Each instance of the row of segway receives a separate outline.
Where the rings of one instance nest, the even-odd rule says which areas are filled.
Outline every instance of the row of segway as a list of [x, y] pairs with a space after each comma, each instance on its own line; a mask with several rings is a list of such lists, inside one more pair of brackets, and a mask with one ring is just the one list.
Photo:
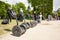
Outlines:
[[[12, 28], [12, 32], [14, 36], [20, 36], [25, 33], [27, 29], [32, 28], [36, 26], [38, 22], [36, 21], [31, 21], [30, 19], [30, 22], [25, 22], [25, 17], [22, 18], [24, 18], [24, 22], [20, 25], [18, 23], [18, 19], [16, 15], [16, 13], [11, 13], [11, 16], [15, 18], [16, 18], [16, 22], [17, 24]], [[9, 21], [5, 20], [2, 22], [4, 24]], [[22, 13], [22, 12], [21, 11], [21, 13]]]
[[17, 22], [16, 20], [17, 24], [17, 25], [14, 26], [12, 30], [13, 35], [16, 36], [20, 36], [25, 33], [27, 29], [35, 27], [35, 26], [40, 22], [36, 21], [32, 20], [34, 21], [30, 20], [30, 22], [26, 22], [25, 20], [25, 16], [24, 18], [24, 22], [20, 25], [18, 25], [18, 21], [16, 18]]
[[37, 24], [38, 23], [34, 21], [32, 22], [27, 22], [23, 23], [20, 25], [15, 25], [12, 30], [13, 35], [16, 36], [20, 36], [25, 33], [27, 29], [35, 27]]

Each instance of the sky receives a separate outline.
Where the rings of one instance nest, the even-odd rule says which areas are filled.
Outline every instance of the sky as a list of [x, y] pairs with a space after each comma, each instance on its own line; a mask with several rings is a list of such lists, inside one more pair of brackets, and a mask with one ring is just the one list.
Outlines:
[[59, 7], [60, 9], [60, 0], [53, 0], [53, 10], [55, 10], [56, 11]]
[[[28, 1], [26, 0], [1, 0], [10, 4], [15, 4], [19, 2], [23, 2], [27, 8], [28, 6]], [[60, 9], [60, 0], [53, 0], [53, 11], [56, 11], [59, 7]]]

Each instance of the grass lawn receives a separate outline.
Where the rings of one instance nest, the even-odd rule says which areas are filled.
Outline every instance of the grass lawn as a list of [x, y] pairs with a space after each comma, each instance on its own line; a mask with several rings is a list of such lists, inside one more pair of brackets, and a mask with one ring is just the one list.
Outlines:
[[[2, 20], [0, 20], [0, 35], [7, 33], [12, 31], [13, 26], [16, 25], [16, 20], [12, 20], [12, 22], [8, 24], [5, 25], [1, 24]], [[18, 21], [19, 25], [22, 23], [24, 23], [19, 21], [19, 23]], [[29, 22], [29, 20], [26, 20], [26, 22]]]

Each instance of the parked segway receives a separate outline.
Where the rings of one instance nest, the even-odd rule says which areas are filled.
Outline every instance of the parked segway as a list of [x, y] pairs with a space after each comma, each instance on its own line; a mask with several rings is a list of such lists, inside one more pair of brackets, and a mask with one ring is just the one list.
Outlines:
[[20, 36], [26, 32], [26, 28], [23, 26], [18, 25], [18, 22], [16, 18], [17, 25], [16, 25], [12, 28], [12, 32], [14, 36]]
[[27, 29], [31, 28], [30, 27], [28, 22], [24, 22], [19, 26], [22, 26], [26, 28]]
[[4, 19], [1, 24], [8, 24], [9, 23], [7, 19]]
[[21, 8], [19, 11], [18, 17], [17, 17], [19, 21], [23, 22], [23, 18], [24, 20], [23, 15], [23, 10]]
[[30, 11], [31, 11], [30, 4], [28, 7], [29, 18], [30, 20], [29, 24], [30, 28], [34, 26], [31, 20], [32, 19], [31, 16], [32, 18]]
[[37, 22], [40, 23], [40, 17], [37, 13]]
[[14, 11], [12, 9], [8, 8], [7, 13], [8, 16], [3, 20], [1, 24], [8, 24], [10, 19], [10, 23], [12, 19], [12, 18], [16, 18], [16, 16], [14, 15], [16, 15]]
[[[9, 20], [11, 17], [10, 13], [11, 15], [11, 9], [9, 8], [8, 7], [7, 12], [8, 18], [6, 15], [5, 20], [4, 18], [1, 24], [8, 24], [9, 22]], [[6, 19], [7, 18], [9, 19]]]
[[21, 9], [22, 10], [22, 14], [24, 19], [24, 22], [19, 26], [22, 26], [26, 28], [26, 29], [30, 29], [29, 28], [28, 22], [25, 21], [25, 17], [23, 13], [23, 10]]
[[35, 16], [37, 16], [32, 14], [33, 18], [32, 16], [33, 21], [30, 20], [30, 22], [32, 26], [30, 27], [35, 27], [37, 25], [37, 21], [35, 20]]

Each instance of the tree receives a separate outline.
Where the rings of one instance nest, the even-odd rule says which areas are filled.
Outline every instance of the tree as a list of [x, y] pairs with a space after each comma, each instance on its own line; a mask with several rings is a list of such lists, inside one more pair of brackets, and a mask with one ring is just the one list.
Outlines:
[[59, 18], [60, 16], [60, 7], [57, 11]]
[[31, 4], [34, 9], [34, 11], [36, 11], [38, 13], [42, 12], [43, 16], [46, 17], [47, 17], [47, 16], [50, 12], [50, 15], [53, 9], [53, 0], [28, 0], [28, 3], [32, 3]]
[[19, 12], [20, 8], [22, 8], [25, 14], [26, 9], [25, 5], [21, 2], [19, 3], [18, 3], [14, 6], [16, 6]]
[[18, 14], [21, 7], [23, 10], [24, 14], [26, 14], [26, 9], [25, 5], [21, 2], [19, 3], [14, 4], [16, 5], [12, 5], [12, 9], [15, 10], [16, 13]]
[[5, 7], [5, 3], [0, 1], [0, 15], [1, 17], [5, 14], [3, 13], [6, 13]]
[[1, 1], [0, 2], [0, 17], [2, 18], [7, 16], [7, 7], [11, 5], [9, 4], [7, 4]]

